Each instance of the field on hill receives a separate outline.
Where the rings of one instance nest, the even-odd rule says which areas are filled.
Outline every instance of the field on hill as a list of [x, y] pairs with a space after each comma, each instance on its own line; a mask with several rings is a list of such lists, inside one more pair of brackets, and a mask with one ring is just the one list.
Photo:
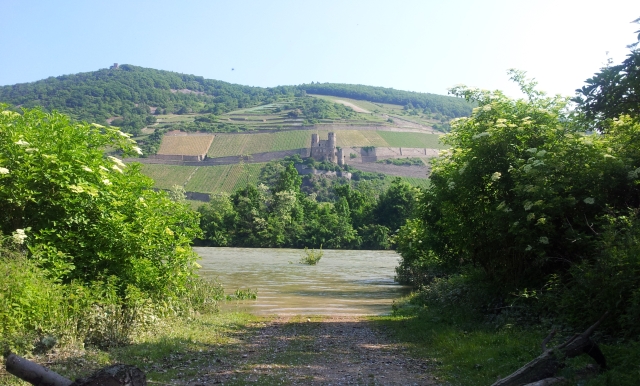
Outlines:
[[154, 165], [142, 164], [142, 173], [152, 178], [155, 182], [154, 187], [161, 189], [170, 189], [172, 186], [177, 185], [183, 186], [191, 174], [199, 167], [191, 166], [163, 165]]
[[[339, 124], [372, 126], [370, 125], [431, 130], [432, 126], [443, 124], [442, 115], [437, 113], [430, 113], [420, 110], [408, 110], [402, 106], [383, 103], [376, 103], [342, 97], [319, 95], [310, 95], [314, 99], [331, 102], [342, 106], [346, 106], [356, 112], [348, 116], [332, 114], [331, 106], [323, 105], [317, 106], [302, 114], [299, 107], [309, 103], [309, 98], [291, 97], [280, 101], [258, 106], [238, 109], [211, 117], [205, 113], [169, 114], [157, 115], [157, 123], [153, 127], [170, 130], [179, 129], [185, 129], [189, 131], [208, 130], [209, 126], [227, 125], [222, 131], [219, 126], [214, 132], [249, 132], [257, 130], [271, 130], [294, 129], [308, 124], [324, 125]], [[314, 116], [307, 115], [312, 111], [316, 111], [318, 115]], [[323, 111], [317, 112], [318, 108]], [[199, 122], [210, 122], [204, 124]]]
[[214, 137], [213, 135], [179, 135], [177, 136], [169, 135], [164, 136], [157, 154], [174, 155], [198, 155], [206, 153]]
[[439, 140], [439, 135], [433, 135], [409, 132], [396, 132], [378, 131], [377, 133], [385, 140], [389, 147], [401, 147], [424, 148], [431, 148], [442, 149], [447, 148]]
[[217, 134], [212, 144], [207, 155], [212, 158], [238, 155], [245, 155], [268, 152], [296, 149], [310, 146], [311, 140], [311, 131], [305, 130], [297, 130], [293, 131], [288, 131], [268, 133], [240, 134]]
[[211, 166], [185, 166], [153, 164], [143, 164], [141, 172], [155, 180], [155, 187], [161, 189], [169, 189], [175, 185], [183, 186], [188, 191], [204, 193], [223, 192], [231, 193], [237, 189], [245, 186], [249, 183], [255, 184], [257, 182], [260, 170], [264, 165], [263, 163], [257, 163], [253, 164], [242, 164]]
[[[267, 133], [241, 134], [218, 134], [214, 139], [207, 155], [212, 158], [218, 157], [235, 156], [296, 149], [310, 147], [312, 133], [318, 133], [321, 140], [327, 140], [329, 129], [322, 130], [297, 130]], [[439, 142], [439, 135], [426, 133], [362, 130], [336, 130], [337, 145], [343, 147], [363, 147], [367, 146], [384, 147], [419, 147], [440, 149], [445, 147]]]

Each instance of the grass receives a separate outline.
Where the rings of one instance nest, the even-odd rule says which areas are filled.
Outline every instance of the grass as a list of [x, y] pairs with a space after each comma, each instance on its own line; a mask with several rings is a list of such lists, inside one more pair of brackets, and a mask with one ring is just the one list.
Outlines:
[[[138, 337], [134, 343], [127, 346], [103, 350], [91, 347], [86, 349], [78, 348], [67, 348], [58, 352], [53, 361], [46, 364], [50, 369], [70, 379], [87, 375], [100, 368], [117, 363], [124, 363], [137, 366], [147, 374], [147, 380], [152, 384], [168, 384], [177, 376], [183, 377], [197, 376], [202, 368], [210, 368], [219, 364], [215, 359], [225, 358], [232, 355], [239, 356], [237, 350], [238, 332], [250, 336], [253, 332], [252, 325], [260, 321], [260, 318], [248, 314], [224, 312], [201, 315], [191, 318], [174, 318], [164, 320], [155, 325], [154, 329]], [[0, 369], [0, 384], [9, 386], [28, 385]], [[52, 361], [50, 357], [42, 356], [42, 358], [30, 358], [42, 362]]]
[[540, 354], [540, 343], [545, 336], [544, 331], [526, 330], [510, 327], [504, 327], [497, 330], [477, 324], [457, 324], [453, 321], [443, 320], [435, 310], [411, 316], [387, 316], [374, 318], [379, 324], [392, 330], [396, 338], [407, 346], [413, 356], [423, 358], [432, 364], [431, 370], [441, 380], [453, 385], [476, 386], [484, 386], [494, 382], [500, 377], [505, 377]]
[[[459, 313], [453, 315], [436, 307], [426, 307], [419, 309], [403, 309], [406, 304], [396, 308], [396, 314], [389, 316], [381, 316], [372, 318], [380, 327], [392, 332], [393, 336], [408, 349], [411, 356], [423, 359], [432, 365], [428, 370], [433, 373], [438, 381], [454, 386], [483, 386], [491, 384], [498, 379], [509, 375], [541, 354], [541, 343], [549, 331], [539, 326], [518, 326], [508, 323], [497, 326], [481, 320], [471, 320]], [[640, 345], [637, 341], [614, 345], [600, 344], [610, 368], [608, 371], [597, 374], [589, 373], [584, 371], [586, 364], [596, 364], [590, 357], [583, 355], [568, 361], [567, 366], [558, 374], [570, 380], [568, 385], [593, 386], [615, 385], [619, 386], [636, 385], [640, 375]], [[557, 338], [549, 345], [552, 346], [564, 341]]]
[[430, 180], [426, 178], [405, 177], [402, 177], [403, 179], [413, 186], [424, 188], [428, 188], [430, 184]]

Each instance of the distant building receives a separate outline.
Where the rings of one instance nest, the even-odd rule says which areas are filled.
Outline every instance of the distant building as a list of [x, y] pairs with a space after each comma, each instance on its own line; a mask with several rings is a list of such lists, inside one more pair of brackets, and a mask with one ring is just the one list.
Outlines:
[[311, 142], [310, 157], [318, 161], [327, 161], [338, 164], [340, 166], [345, 166], [345, 158], [343, 153], [343, 149], [337, 149], [336, 144], [336, 137], [335, 133], [331, 132], [328, 135], [328, 140], [319, 140], [318, 134], [312, 134]]
[[114, 63], [114, 65], [110, 66], [110, 69], [119, 69], [119, 65], [118, 63]]

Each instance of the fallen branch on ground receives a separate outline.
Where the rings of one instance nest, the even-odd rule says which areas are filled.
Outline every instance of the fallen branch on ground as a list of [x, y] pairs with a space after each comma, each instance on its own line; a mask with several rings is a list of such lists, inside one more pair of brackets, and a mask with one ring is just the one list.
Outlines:
[[6, 359], [5, 364], [8, 372], [25, 381], [35, 386], [147, 386], [145, 373], [134, 366], [119, 364], [110, 366], [97, 371], [87, 378], [78, 379], [74, 382], [66, 378], [47, 368], [12, 353], [5, 354]]
[[590, 356], [597, 362], [601, 369], [607, 369], [606, 361], [602, 352], [596, 343], [591, 340], [591, 336], [597, 327], [604, 319], [608, 315], [607, 311], [598, 321], [581, 334], [576, 334], [564, 343], [547, 350], [546, 345], [555, 334], [555, 330], [550, 333], [545, 339], [542, 344], [543, 353], [538, 357], [525, 365], [510, 375], [495, 382], [492, 386], [518, 386], [549, 385], [559, 382], [560, 378], [554, 378], [558, 370], [564, 366], [564, 360], [578, 356], [584, 353]]

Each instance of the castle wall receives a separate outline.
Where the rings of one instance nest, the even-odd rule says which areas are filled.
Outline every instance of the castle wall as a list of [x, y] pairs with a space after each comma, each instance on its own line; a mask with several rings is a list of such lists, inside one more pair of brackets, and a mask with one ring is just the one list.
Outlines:
[[317, 134], [312, 134], [312, 141], [311, 145], [310, 150], [311, 157], [318, 161], [329, 161], [335, 163], [337, 162], [336, 147], [336, 138], [335, 133], [329, 133], [328, 140], [319, 140], [319, 139]]

